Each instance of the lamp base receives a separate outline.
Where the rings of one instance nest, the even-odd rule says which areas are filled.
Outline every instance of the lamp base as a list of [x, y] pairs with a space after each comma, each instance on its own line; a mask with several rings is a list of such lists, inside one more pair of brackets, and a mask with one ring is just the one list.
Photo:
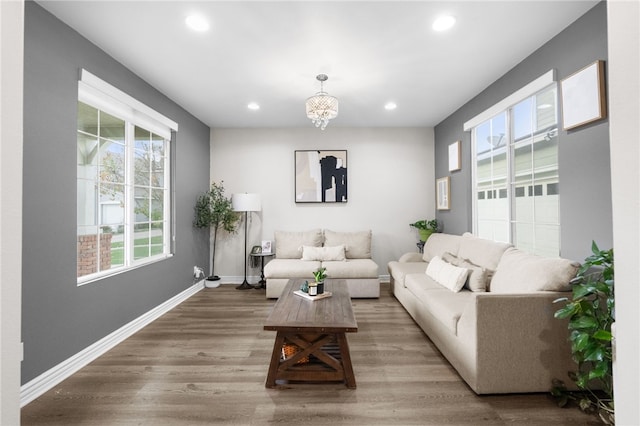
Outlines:
[[254, 287], [245, 280], [242, 284], [236, 287], [236, 289], [241, 290], [253, 289]]

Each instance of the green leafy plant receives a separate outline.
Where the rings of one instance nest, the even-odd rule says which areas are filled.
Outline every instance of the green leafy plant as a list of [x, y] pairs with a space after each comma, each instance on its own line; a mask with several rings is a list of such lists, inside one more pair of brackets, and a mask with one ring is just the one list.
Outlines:
[[231, 199], [226, 197], [224, 191], [223, 180], [219, 183], [213, 182], [209, 190], [198, 197], [194, 208], [195, 212], [195, 218], [193, 224], [195, 228], [208, 228], [213, 229], [212, 275], [207, 279], [214, 280], [220, 279], [214, 274], [215, 256], [218, 230], [221, 229], [230, 233], [234, 233], [239, 219], [238, 213], [234, 212]]
[[434, 232], [438, 232], [438, 223], [436, 219], [431, 219], [433, 220], [419, 220], [415, 222], [410, 224], [410, 226], [415, 228], [419, 230], [430, 230]]
[[312, 272], [316, 282], [323, 282], [324, 280], [327, 276], [326, 272], [326, 268], [322, 267], [321, 267], [316, 270]]
[[438, 232], [438, 223], [436, 219], [430, 220], [419, 220], [415, 222], [410, 224], [411, 227], [418, 229], [421, 241], [426, 241], [433, 232]]
[[592, 255], [586, 258], [572, 283], [572, 297], [556, 299], [554, 303], [565, 302], [564, 306], [555, 313], [556, 318], [569, 319], [568, 327], [570, 332], [569, 336], [573, 358], [577, 365], [577, 370], [569, 373], [569, 377], [573, 380], [581, 391], [577, 393], [568, 392], [562, 382], [556, 379], [551, 393], [557, 398], [559, 405], [564, 406], [571, 400], [576, 401], [581, 409], [586, 412], [597, 412], [603, 422], [607, 424], [613, 424], [614, 417], [612, 363], [612, 341], [611, 326], [615, 319], [614, 290], [614, 263], [613, 250], [600, 250], [595, 242], [592, 242]]

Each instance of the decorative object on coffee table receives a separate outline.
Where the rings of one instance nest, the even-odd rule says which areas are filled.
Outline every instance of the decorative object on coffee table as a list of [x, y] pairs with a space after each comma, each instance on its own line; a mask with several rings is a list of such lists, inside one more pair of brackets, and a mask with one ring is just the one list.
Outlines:
[[248, 212], [259, 211], [261, 210], [261, 203], [259, 194], [239, 193], [233, 195], [232, 198], [233, 210], [237, 212], [244, 212], [244, 279], [242, 284], [236, 287], [236, 288], [241, 290], [253, 288], [254, 287], [247, 282], [247, 265], [248, 261], [247, 252], [247, 232]]
[[[319, 267], [318, 269], [313, 272], [313, 273], [315, 280], [315, 285], [317, 288], [317, 295], [323, 294], [324, 290], [324, 281], [327, 277], [326, 268], [324, 267]], [[308, 293], [311, 295], [311, 292]]]

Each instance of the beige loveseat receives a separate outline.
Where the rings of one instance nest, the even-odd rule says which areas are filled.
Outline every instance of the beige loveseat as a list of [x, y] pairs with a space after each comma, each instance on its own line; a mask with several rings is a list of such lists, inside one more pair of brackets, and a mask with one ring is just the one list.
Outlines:
[[[561, 307], [553, 303], [554, 299], [568, 295], [569, 282], [577, 272], [578, 264], [562, 258], [546, 258], [528, 254], [509, 245], [478, 238], [467, 233], [462, 236], [434, 233], [426, 242], [423, 254], [409, 253], [394, 261], [388, 263], [392, 292], [413, 318], [472, 389], [478, 394], [531, 392], [547, 392], [551, 387], [552, 379], [557, 378], [567, 382], [567, 372], [576, 368], [571, 355], [566, 321], [555, 319], [554, 312]], [[463, 289], [456, 291], [462, 283]]]
[[312, 271], [325, 266], [328, 278], [344, 279], [352, 298], [378, 298], [380, 293], [380, 284], [378, 266], [371, 258], [371, 231], [351, 232], [338, 232], [316, 229], [302, 232], [276, 231], [274, 235], [275, 258], [267, 263], [264, 268], [264, 273], [266, 280], [266, 298], [278, 298], [289, 280], [293, 278], [306, 278], [313, 279]]

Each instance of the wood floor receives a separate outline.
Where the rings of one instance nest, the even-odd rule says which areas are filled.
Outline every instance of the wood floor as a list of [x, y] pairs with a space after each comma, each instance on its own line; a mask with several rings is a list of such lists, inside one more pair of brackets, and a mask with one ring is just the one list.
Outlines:
[[268, 390], [264, 386], [275, 334], [261, 329], [273, 303], [265, 299], [263, 290], [238, 291], [231, 284], [201, 291], [185, 302], [22, 409], [22, 425], [195, 425], [222, 424], [255, 425], [272, 424], [353, 425], [598, 425], [598, 420], [575, 409], [558, 409], [547, 394], [478, 396], [471, 391], [388, 291], [388, 286], [383, 284], [381, 299], [352, 300], [360, 331], [348, 335], [358, 388], [351, 390], [340, 384], [291, 384]]

